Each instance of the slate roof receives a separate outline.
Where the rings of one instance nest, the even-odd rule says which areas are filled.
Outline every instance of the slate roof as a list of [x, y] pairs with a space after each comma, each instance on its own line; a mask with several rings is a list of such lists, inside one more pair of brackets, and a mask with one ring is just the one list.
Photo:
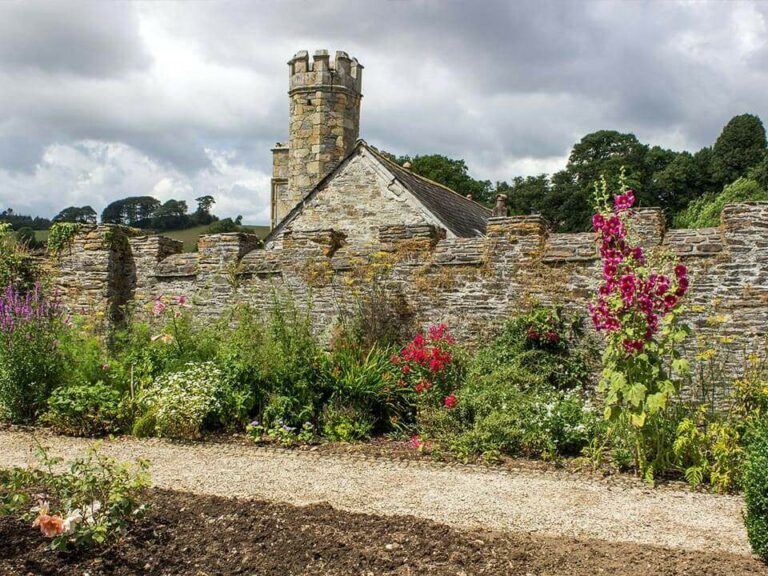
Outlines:
[[443, 185], [416, 174], [404, 168], [368, 147], [371, 152], [376, 156], [404, 187], [410, 191], [445, 227], [459, 237], [468, 237], [485, 235], [487, 221], [491, 214], [490, 210]]
[[316, 185], [314, 189], [283, 218], [263, 241], [267, 243], [272, 240], [300, 213], [305, 203], [319, 192], [329, 180], [334, 177], [339, 167], [362, 147], [372, 154], [397, 181], [420, 201], [427, 210], [449, 230], [458, 237], [473, 237], [485, 235], [487, 221], [491, 214], [490, 210], [446, 187], [414, 173], [400, 166], [387, 158], [360, 139], [353, 150], [341, 163]]

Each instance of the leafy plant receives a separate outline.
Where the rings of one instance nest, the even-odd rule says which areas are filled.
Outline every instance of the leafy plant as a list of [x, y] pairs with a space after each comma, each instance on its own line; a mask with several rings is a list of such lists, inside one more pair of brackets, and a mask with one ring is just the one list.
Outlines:
[[391, 351], [374, 345], [367, 354], [347, 348], [340, 349], [325, 357], [320, 382], [327, 395], [322, 416], [324, 433], [333, 439], [344, 440], [358, 440], [368, 437], [375, 431], [384, 432], [401, 427], [413, 421], [413, 390], [399, 384], [390, 361]]
[[52, 225], [49, 231], [48, 239], [47, 243], [49, 252], [54, 255], [58, 255], [70, 247], [77, 233], [82, 229], [82, 225], [78, 223], [64, 222], [59, 222]]
[[59, 304], [56, 300], [48, 297], [39, 285], [35, 285], [31, 291], [23, 292], [10, 285], [0, 294], [0, 412], [10, 421], [16, 423], [33, 423], [45, 405], [51, 392], [61, 379], [63, 363], [58, 347], [58, 340], [64, 327]]
[[669, 468], [672, 452], [665, 429], [665, 413], [672, 399], [678, 395], [682, 377], [688, 372], [688, 362], [680, 355], [679, 346], [688, 334], [688, 328], [679, 322], [682, 299], [688, 291], [689, 281], [686, 267], [681, 264], [674, 265], [674, 276], [667, 275], [655, 266], [640, 246], [634, 246], [630, 232], [635, 198], [632, 189], [616, 196], [611, 204], [605, 181], [597, 188], [597, 212], [592, 220], [599, 237], [603, 279], [595, 303], [588, 305], [595, 329], [606, 334], [606, 343], [603, 359], [603, 371], [599, 389], [605, 396], [605, 417], [611, 421], [625, 420], [634, 432], [635, 468], [651, 481], [655, 472]]
[[0, 286], [10, 286], [25, 291], [32, 289], [38, 274], [38, 268], [26, 245], [18, 240], [10, 224], [0, 221]]
[[456, 402], [454, 392], [462, 382], [464, 367], [458, 347], [448, 328], [445, 324], [430, 326], [426, 333], [419, 332], [412, 339], [398, 354], [394, 354], [391, 359], [395, 371], [400, 372], [397, 386], [408, 388], [414, 392], [417, 405], [420, 409], [432, 406], [439, 406], [447, 403], [452, 405]]
[[307, 421], [316, 422], [324, 392], [318, 384], [322, 354], [313, 335], [310, 314], [306, 311], [302, 311], [289, 299], [279, 300], [275, 293], [272, 308], [265, 314], [258, 314], [246, 306], [237, 307], [225, 322], [233, 326], [217, 352], [217, 362], [229, 379], [241, 389], [249, 391], [257, 417], [269, 430], [280, 420], [286, 425], [298, 429]]
[[472, 380], [503, 371], [508, 372], [515, 385], [523, 389], [536, 388], [543, 386], [563, 390], [581, 388], [592, 379], [592, 367], [595, 362], [592, 346], [585, 336], [580, 319], [564, 314], [561, 308], [537, 306], [528, 312], [517, 316], [505, 322], [498, 334], [478, 351], [469, 368], [468, 379]]
[[701, 408], [692, 416], [687, 417], [677, 426], [676, 437], [673, 448], [679, 466], [683, 469], [686, 480], [694, 488], [706, 483], [710, 483], [717, 492], [724, 493], [734, 491], [738, 485], [744, 454], [738, 430], [728, 422], [710, 421], [706, 409]]
[[42, 468], [14, 468], [0, 473], [3, 489], [0, 493], [0, 514], [14, 516], [40, 529], [44, 536], [52, 540], [51, 547], [56, 550], [102, 544], [122, 533], [131, 519], [143, 513], [147, 506], [140, 504], [145, 489], [149, 486], [148, 463], [140, 459], [133, 465], [118, 462], [99, 453], [97, 446], [88, 450], [85, 457], [74, 460], [65, 472], [57, 474], [54, 470], [62, 461], [51, 457], [40, 445], [36, 452]]
[[148, 426], [148, 419], [154, 420], [154, 431], [156, 435], [171, 438], [194, 439], [200, 437], [204, 429], [225, 427], [236, 423], [241, 416], [239, 412], [244, 400], [225, 378], [223, 372], [212, 362], [198, 363], [190, 363], [181, 371], [162, 375], [140, 394], [139, 402], [144, 408], [145, 416], [141, 426]]
[[766, 562], [768, 562], [768, 425], [764, 424], [757, 430], [748, 449], [743, 481], [743, 488], [746, 507], [745, 520], [748, 535], [753, 551]]
[[42, 419], [58, 433], [78, 436], [99, 436], [119, 431], [120, 404], [122, 397], [121, 393], [111, 386], [100, 381], [94, 384], [60, 387], [54, 391], [48, 401], [48, 410]]

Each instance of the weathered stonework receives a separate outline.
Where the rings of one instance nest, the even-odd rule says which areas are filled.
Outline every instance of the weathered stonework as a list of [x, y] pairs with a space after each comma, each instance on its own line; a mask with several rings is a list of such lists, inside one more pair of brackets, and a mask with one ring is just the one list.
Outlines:
[[394, 223], [404, 227], [436, 225], [434, 217], [422, 206], [396, 181], [381, 166], [364, 147], [359, 147], [357, 152], [348, 158], [337, 171], [332, 179], [327, 181], [297, 209], [301, 211], [286, 227], [275, 241], [276, 246], [281, 245], [281, 239], [287, 235], [331, 228], [345, 236], [349, 243], [365, 245], [379, 243], [380, 230]]
[[326, 50], [315, 51], [312, 61], [306, 51], [299, 52], [289, 62], [289, 89], [290, 105], [289, 140], [287, 152], [273, 150], [273, 172], [281, 173], [284, 153], [288, 158], [286, 176], [273, 174], [273, 226], [285, 217], [290, 210], [324, 177], [334, 169], [352, 150], [359, 136], [362, 75], [363, 66], [343, 52], [337, 51], [333, 62]]
[[[262, 311], [272, 305], [272, 294], [290, 294], [297, 304], [310, 306], [318, 334], [328, 336], [341, 308], [351, 303], [361, 288], [373, 281], [402, 296], [420, 323], [446, 322], [462, 340], [476, 341], [489, 333], [489, 327], [538, 302], [559, 304], [582, 314], [600, 279], [600, 266], [593, 234], [550, 234], [540, 216], [491, 217], [485, 237], [469, 238], [444, 237], [444, 232], [431, 224], [380, 224], [376, 241], [368, 244], [346, 243], [346, 236], [331, 228], [291, 231], [276, 250], [255, 249], [257, 238], [240, 233], [204, 236], [197, 254], [181, 254], [179, 244], [160, 237], [130, 238], [123, 243], [106, 240], [122, 230], [112, 226], [87, 227], [75, 238], [71, 249], [58, 259], [58, 285], [69, 306], [104, 312], [119, 320], [113, 312], [128, 302], [142, 307], [158, 296], [187, 296], [201, 316], [217, 316], [235, 303], [247, 303]], [[768, 202], [725, 206], [720, 228], [665, 231], [657, 210], [639, 210], [633, 229], [645, 237], [645, 246], [657, 246], [682, 258], [691, 270], [688, 320], [708, 345], [728, 352], [735, 368], [744, 351], [761, 349], [768, 325]], [[696, 339], [692, 338], [689, 355], [694, 358]]]

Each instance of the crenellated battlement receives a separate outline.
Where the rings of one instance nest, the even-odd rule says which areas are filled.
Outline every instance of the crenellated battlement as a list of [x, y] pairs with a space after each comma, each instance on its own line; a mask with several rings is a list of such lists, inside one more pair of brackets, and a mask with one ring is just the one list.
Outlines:
[[289, 93], [316, 90], [320, 87], [330, 87], [346, 89], [358, 95], [361, 95], [363, 66], [355, 58], [351, 58], [345, 51], [337, 51], [332, 61], [327, 50], [317, 50], [311, 60], [307, 51], [300, 51], [288, 62], [290, 76]]

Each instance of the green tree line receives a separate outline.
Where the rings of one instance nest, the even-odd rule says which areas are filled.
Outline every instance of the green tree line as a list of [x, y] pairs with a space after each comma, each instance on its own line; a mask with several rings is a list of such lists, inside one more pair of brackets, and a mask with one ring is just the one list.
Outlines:
[[471, 194], [476, 201], [492, 206], [496, 194], [507, 194], [510, 211], [514, 214], [541, 213], [557, 231], [582, 231], [590, 229], [594, 183], [602, 177], [606, 178], [611, 189], [616, 189], [623, 168], [627, 182], [635, 189], [640, 207], [657, 206], [663, 208], [669, 223], [681, 227], [696, 227], [716, 225], [719, 220], [719, 210], [725, 201], [765, 200], [768, 183], [768, 149], [765, 130], [759, 116], [744, 114], [732, 118], [724, 127], [714, 144], [694, 152], [670, 150], [642, 143], [634, 134], [608, 130], [602, 130], [588, 134], [573, 146], [565, 167], [558, 172], [524, 177], [520, 176], [497, 183], [471, 178], [466, 162], [435, 154], [397, 157], [399, 163], [410, 162], [414, 172], [450, 187], [462, 195]]

